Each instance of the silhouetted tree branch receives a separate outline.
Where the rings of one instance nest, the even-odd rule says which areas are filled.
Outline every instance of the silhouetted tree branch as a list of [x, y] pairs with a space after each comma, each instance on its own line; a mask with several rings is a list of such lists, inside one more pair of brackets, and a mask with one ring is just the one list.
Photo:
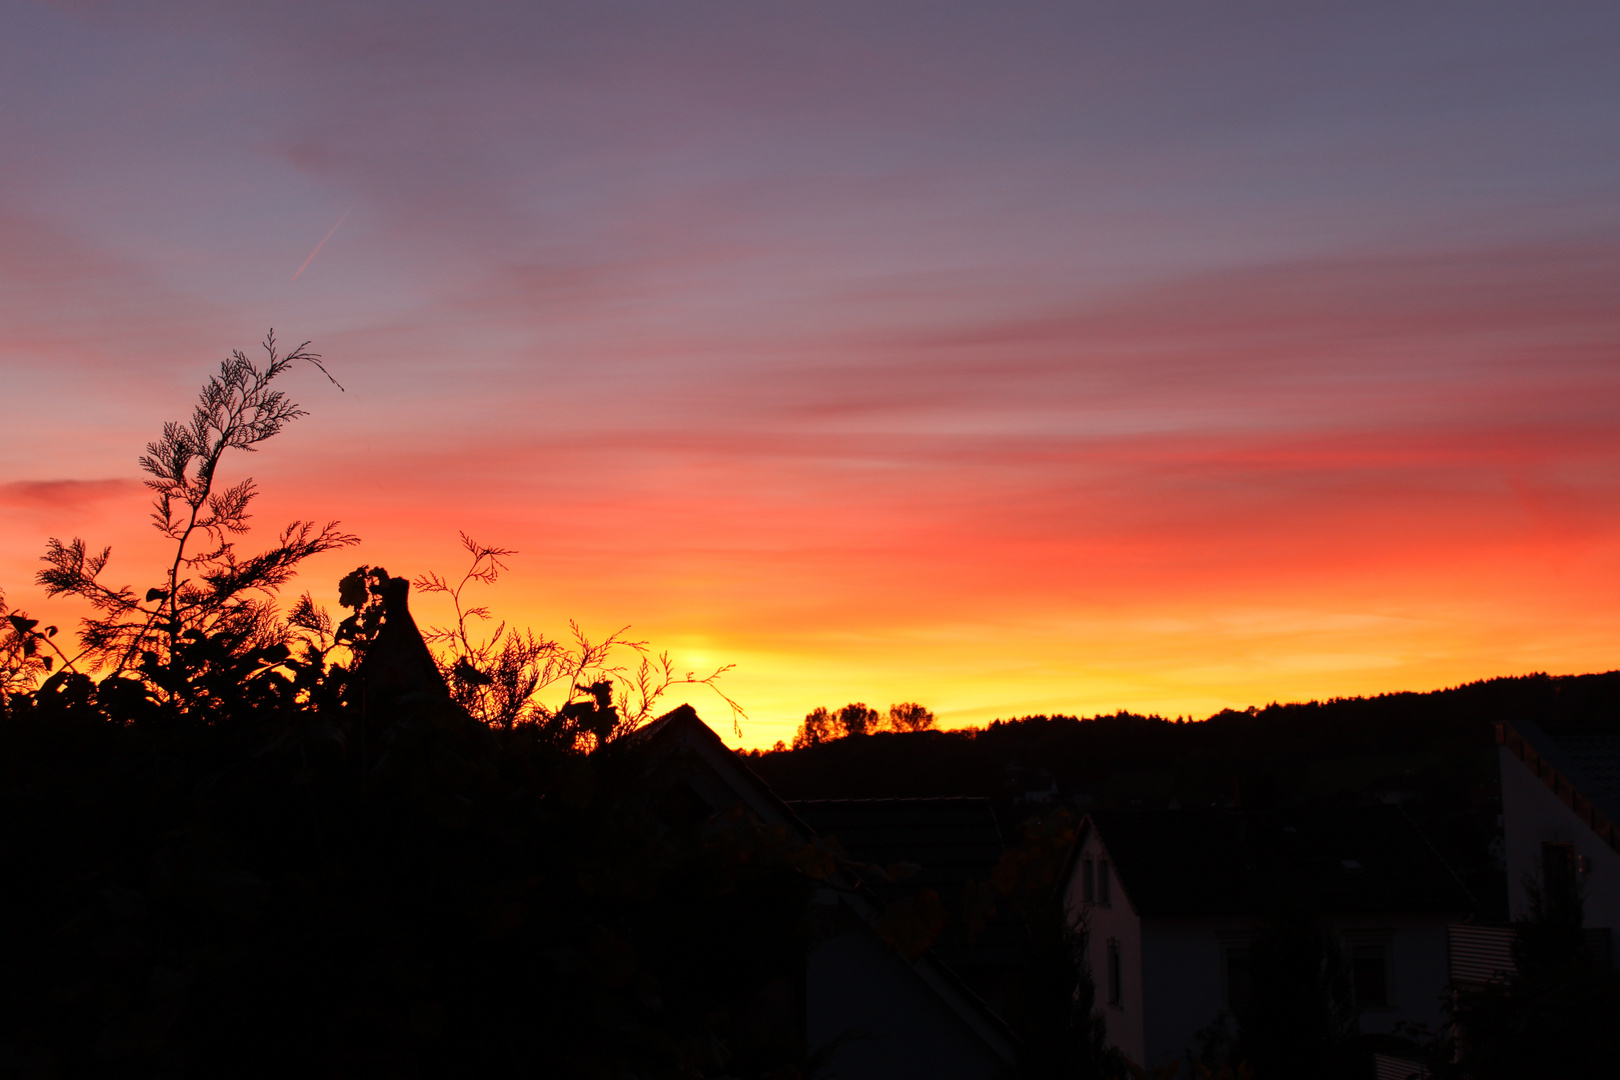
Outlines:
[[25, 1075], [684, 1075], [782, 1080], [815, 1070], [792, 1004], [808, 935], [807, 900], [836, 863], [824, 848], [740, 811], [706, 813], [649, 786], [647, 747], [619, 737], [647, 719], [657, 699], [676, 683], [714, 684], [728, 667], [700, 679], [621, 630], [596, 641], [575, 624], [561, 642], [499, 624], [481, 636], [488, 609], [468, 603], [469, 584], [495, 585], [509, 552], [462, 539], [473, 561], [457, 585], [430, 574], [422, 588], [452, 593], [457, 623], [436, 633], [437, 659], [407, 612], [407, 581], [363, 564], [338, 582], [341, 622], [303, 593], [281, 617], [272, 600], [307, 557], [355, 542], [334, 523], [291, 522], [264, 553], [238, 554], [255, 491], [250, 479], [224, 485], [218, 471], [226, 451], [251, 450], [303, 413], [269, 384], [306, 350], [278, 355], [272, 338], [264, 369], [235, 353], [209, 383], [189, 424], [169, 424], [141, 461], [155, 494], [153, 522], [173, 547], [164, 576], [146, 591], [103, 583], [111, 551], [51, 538], [40, 578], [50, 592], [90, 602], [83, 638], [93, 679], [56, 650], [56, 629], [0, 605], [0, 804], [0, 860], [9, 875], [0, 896], [0, 1062]]
[[[532, 724], [582, 737], [592, 746], [604, 745], [649, 720], [662, 697], [675, 685], [709, 686], [729, 707], [735, 724], [745, 714], [741, 706], [720, 689], [717, 682], [733, 667], [727, 664], [704, 676], [691, 671], [678, 675], [667, 653], [653, 654], [648, 643], [628, 636], [628, 626], [594, 641], [572, 620], [567, 641], [515, 629], [501, 620], [487, 636], [477, 633], [476, 624], [493, 620], [488, 606], [468, 604], [464, 595], [471, 584], [495, 585], [515, 550], [483, 545], [462, 532], [459, 539], [471, 562], [455, 582], [433, 571], [419, 576], [413, 584], [420, 592], [442, 594], [452, 601], [455, 625], [427, 628], [423, 638], [438, 651], [439, 664], [454, 700], [483, 722], [500, 728]], [[562, 691], [552, 705], [542, 698], [550, 687]]]
[[0, 616], [5, 619], [0, 625], [0, 706], [7, 696], [31, 690], [39, 678], [51, 671], [57, 659], [61, 659], [68, 670], [74, 669], [72, 659], [63, 654], [54, 641], [58, 631], [56, 625], [39, 629], [38, 620], [29, 618], [24, 611], [8, 611], [3, 591], [0, 591]]
[[203, 387], [188, 423], [166, 422], [160, 439], [148, 444], [139, 462], [154, 495], [152, 525], [174, 545], [162, 582], [139, 594], [128, 586], [111, 587], [101, 580], [112, 549], [90, 550], [80, 537], [66, 543], [50, 537], [37, 579], [50, 596], [73, 595], [88, 601], [96, 614], [84, 619], [79, 639], [91, 669], [110, 668], [114, 675], [130, 668], [172, 667], [184, 635], [229, 637], [236, 649], [262, 648], [282, 642], [288, 629], [276, 616], [271, 597], [294, 576], [299, 563], [313, 555], [358, 543], [358, 538], [340, 530], [337, 523], [292, 522], [282, 530], [272, 549], [243, 559], [236, 551], [236, 538], [249, 531], [250, 506], [258, 492], [251, 477], [221, 488], [216, 474], [227, 451], [252, 452], [306, 412], [271, 384], [299, 361], [311, 363], [337, 385], [307, 342], [282, 354], [271, 331], [264, 343], [267, 360], [262, 368], [240, 351], [233, 351]]

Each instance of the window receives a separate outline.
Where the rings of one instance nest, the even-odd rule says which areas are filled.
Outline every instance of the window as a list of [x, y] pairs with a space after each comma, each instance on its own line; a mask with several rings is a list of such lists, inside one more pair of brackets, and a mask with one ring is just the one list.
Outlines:
[[1252, 969], [1248, 944], [1234, 944], [1226, 947], [1224, 954], [1224, 983], [1226, 1008], [1231, 1013], [1241, 1015], [1247, 1012], [1252, 1002], [1253, 992]]
[[1096, 902], [1095, 871], [1095, 862], [1089, 855], [1082, 860], [1082, 893], [1083, 901], [1088, 904]]
[[1107, 983], [1108, 1005], [1122, 1007], [1122, 967], [1119, 941], [1110, 939], [1107, 944]]
[[1351, 974], [1355, 1004], [1358, 1009], [1372, 1009], [1385, 1008], [1391, 1004], [1389, 989], [1389, 951], [1387, 943], [1363, 943], [1351, 945]]
[[1096, 864], [1096, 879], [1097, 903], [1107, 906], [1111, 901], [1111, 879], [1108, 859], [1097, 859]]

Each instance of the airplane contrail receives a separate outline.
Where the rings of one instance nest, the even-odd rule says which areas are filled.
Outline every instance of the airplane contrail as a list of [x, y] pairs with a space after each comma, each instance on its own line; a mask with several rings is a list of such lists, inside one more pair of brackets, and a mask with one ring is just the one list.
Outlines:
[[291, 281], [296, 281], [325, 244], [337, 230], [352, 210], [354, 203], [348, 208], [317, 245], [292, 277]]

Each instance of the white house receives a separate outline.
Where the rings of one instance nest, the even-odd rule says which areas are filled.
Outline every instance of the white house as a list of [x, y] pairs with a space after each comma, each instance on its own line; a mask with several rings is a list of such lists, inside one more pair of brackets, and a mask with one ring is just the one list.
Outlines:
[[1614, 964], [1619, 962], [1611, 929], [1620, 925], [1620, 824], [1620, 732], [1544, 731], [1529, 721], [1497, 724], [1502, 796], [1504, 849], [1511, 911], [1517, 916], [1528, 908], [1530, 883], [1544, 888], [1572, 877], [1583, 887], [1588, 940]]
[[1250, 985], [1248, 948], [1267, 917], [1289, 905], [1303, 906], [1334, 929], [1348, 950], [1362, 1032], [1390, 1032], [1404, 1020], [1439, 1026], [1448, 977], [1447, 924], [1469, 915], [1477, 905], [1399, 807], [1376, 806], [1269, 812], [1177, 810], [1092, 812], [1084, 818], [1066, 876], [1065, 895], [1070, 913], [1088, 920], [1091, 969], [1112, 1042], [1132, 1060], [1151, 1068], [1198, 1053], [1200, 1032], [1240, 1010]]

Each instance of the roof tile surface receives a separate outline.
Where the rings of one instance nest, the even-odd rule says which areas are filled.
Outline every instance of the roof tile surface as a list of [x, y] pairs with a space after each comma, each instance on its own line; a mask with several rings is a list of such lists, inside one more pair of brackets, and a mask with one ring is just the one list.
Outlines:
[[820, 835], [833, 837], [852, 860], [884, 866], [907, 862], [918, 866], [917, 874], [902, 883], [896, 892], [930, 888], [940, 896], [950, 915], [950, 923], [933, 948], [947, 963], [961, 971], [1017, 964], [1027, 935], [1011, 912], [1003, 912], [978, 934], [970, 937], [965, 930], [964, 899], [968, 882], [986, 883], [1005, 849], [990, 799], [971, 797], [940, 798], [827, 799], [790, 801], [793, 811]]
[[1322, 913], [1467, 912], [1477, 905], [1406, 815], [1393, 806], [1257, 812], [1178, 810], [1156, 811], [1100, 811], [1089, 815], [1133, 907], [1143, 915], [1267, 915], [1294, 904]]

